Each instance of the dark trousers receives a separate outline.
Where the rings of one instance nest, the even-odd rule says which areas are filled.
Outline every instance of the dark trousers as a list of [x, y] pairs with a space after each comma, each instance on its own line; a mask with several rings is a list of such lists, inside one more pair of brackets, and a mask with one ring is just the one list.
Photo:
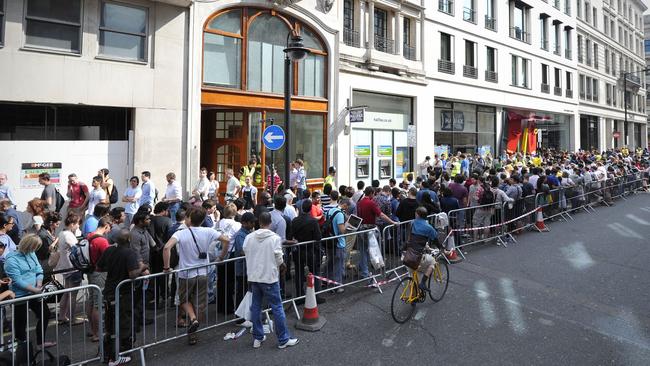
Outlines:
[[223, 263], [217, 264], [217, 281], [216, 292], [217, 311], [223, 313], [228, 314], [233, 313], [235, 309], [234, 304], [235, 282], [234, 262]]
[[239, 307], [239, 305], [243, 299], [248, 289], [248, 285], [247, 278], [246, 276], [235, 276], [235, 306]]
[[[298, 259], [293, 261], [296, 263], [294, 280], [295, 290], [296, 292], [295, 297], [303, 296], [305, 293], [305, 287], [307, 271], [311, 272], [313, 274], [320, 275], [320, 263], [321, 261], [320, 250], [315, 248], [311, 245], [307, 245], [298, 249], [296, 252]], [[321, 283], [317, 279], [315, 282], [315, 291], [319, 291], [321, 288]]]
[[15, 336], [18, 341], [27, 341], [27, 333], [28, 309], [32, 311], [38, 319], [35, 330], [37, 342], [39, 345], [43, 343], [43, 336], [47, 330], [48, 322], [51, 317], [51, 313], [46, 303], [33, 298], [27, 302], [16, 304], [14, 308], [14, 314]]
[[[126, 294], [120, 297], [119, 331], [120, 343], [120, 351], [125, 351], [130, 349], [135, 339], [135, 333], [131, 328], [132, 317], [131, 304], [131, 297]], [[106, 334], [104, 340], [104, 348], [105, 360], [117, 360], [117, 355], [115, 352], [116, 326], [115, 325], [115, 299], [105, 300], [105, 328]]]

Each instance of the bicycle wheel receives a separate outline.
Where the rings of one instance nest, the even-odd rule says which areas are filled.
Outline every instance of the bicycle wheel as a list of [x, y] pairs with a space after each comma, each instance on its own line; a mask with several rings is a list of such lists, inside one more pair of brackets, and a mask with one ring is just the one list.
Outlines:
[[410, 319], [415, 309], [416, 301], [408, 301], [412, 297], [411, 290], [412, 277], [404, 277], [397, 285], [392, 296], [391, 309], [391, 314], [394, 320], [398, 323], [404, 323]]
[[444, 296], [447, 290], [449, 281], [449, 276], [448, 267], [447, 263], [443, 260], [436, 260], [433, 272], [429, 278], [428, 283], [429, 290], [429, 295], [432, 301], [437, 302], [441, 300]]

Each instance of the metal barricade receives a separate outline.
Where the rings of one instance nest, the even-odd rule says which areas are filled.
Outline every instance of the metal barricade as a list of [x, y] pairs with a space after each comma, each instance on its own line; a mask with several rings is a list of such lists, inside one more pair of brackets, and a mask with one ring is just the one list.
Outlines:
[[[182, 322], [186, 320], [180, 302], [187, 303], [192, 299], [199, 324], [198, 333], [239, 320], [234, 314], [248, 288], [245, 276], [237, 275], [245, 272], [245, 256], [185, 269], [177, 269], [167, 273], [154, 274], [123, 281], [116, 287], [114, 299], [108, 299], [107, 334], [114, 344], [109, 352], [114, 355], [140, 351], [142, 357], [146, 348], [188, 336]], [[291, 304], [298, 320], [300, 316], [297, 305], [305, 298], [304, 290], [306, 273], [312, 272], [317, 279], [315, 289], [316, 295], [346, 287], [361, 284], [365, 287], [381, 289], [380, 285], [400, 276], [399, 271], [404, 268], [400, 262], [387, 261], [386, 246], [378, 230], [374, 228], [322, 239], [283, 246], [286, 272], [279, 275], [283, 304]], [[370, 261], [368, 244], [370, 235], [374, 235], [385, 264], [375, 269]], [[334, 262], [337, 253], [332, 249], [339, 244], [339, 239], [343, 239], [347, 246], [338, 254], [349, 255], [351, 260], [362, 271], [345, 268], [345, 261]], [[195, 281], [186, 281], [187, 274], [202, 277]], [[208, 299], [209, 287], [214, 287], [214, 299]], [[394, 272], [397, 276], [387, 280]], [[367, 263], [367, 274], [365, 268], [363, 262]]]
[[[402, 248], [404, 244], [408, 239], [412, 223], [416, 220], [408, 220], [384, 227], [382, 233], [382, 237], [384, 241], [384, 250], [383, 254], [386, 265], [386, 270], [400, 269], [403, 267], [402, 258]], [[445, 248], [445, 238], [447, 237], [449, 226], [448, 224], [443, 227], [439, 224], [438, 218], [444, 215], [448, 217], [446, 213], [440, 213], [427, 216], [427, 220], [431, 226], [435, 228], [438, 233], [438, 240], [441, 247], [450, 250], [454, 247]]]
[[[502, 203], [493, 203], [493, 204], [474, 206], [448, 211], [450, 233], [447, 240], [453, 240], [455, 247], [459, 249], [475, 244], [494, 240], [497, 245], [506, 245], [505, 241], [502, 239], [503, 233], [504, 212]], [[464, 258], [464, 254], [461, 249], [459, 252]]]
[[[104, 324], [101, 320], [103, 312], [102, 306], [103, 300], [100, 288], [95, 285], [85, 285], [77, 287], [27, 296], [0, 302], [0, 319], [7, 319], [10, 326], [9, 334], [0, 331], [0, 352], [8, 354], [12, 365], [26, 364], [31, 365], [38, 365], [45, 364], [46, 360], [45, 354], [40, 354], [35, 360], [35, 353], [44, 342], [55, 342], [55, 345], [45, 350], [57, 359], [62, 356], [67, 356], [70, 360], [72, 365], [76, 365], [103, 360], [104, 350]], [[56, 320], [59, 316], [61, 298], [65, 296], [74, 296], [75, 293], [81, 295], [81, 302], [83, 308], [94, 307], [99, 314], [99, 323], [92, 325], [97, 327], [98, 343], [91, 342], [87, 335], [91, 325], [85, 322], [78, 326], [73, 326], [72, 320], [75, 313], [70, 313], [70, 321], [66, 324], [60, 324], [56, 322], [50, 325], [52, 319]], [[32, 333], [37, 341], [32, 340]]]

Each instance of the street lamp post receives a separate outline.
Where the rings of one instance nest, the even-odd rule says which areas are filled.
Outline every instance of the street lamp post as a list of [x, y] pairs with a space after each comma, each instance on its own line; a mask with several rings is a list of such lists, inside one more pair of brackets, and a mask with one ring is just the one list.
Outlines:
[[624, 124], [625, 122], [624, 129], [626, 125], [627, 127], [628, 117], [628, 111], [627, 90], [627, 79], [628, 75], [650, 71], [650, 68], [646, 68], [641, 70], [635, 71], [625, 72], [623, 73], [624, 85], [623, 89], [624, 91]]
[[284, 68], [284, 106], [285, 128], [285, 155], [285, 177], [284, 184], [286, 189], [289, 189], [290, 177], [290, 144], [291, 112], [291, 97], [292, 93], [291, 88], [292, 72], [292, 65], [293, 61], [298, 61], [303, 59], [309, 55], [310, 51], [304, 47], [302, 37], [290, 31], [287, 36], [287, 47], [282, 51], [285, 53]]

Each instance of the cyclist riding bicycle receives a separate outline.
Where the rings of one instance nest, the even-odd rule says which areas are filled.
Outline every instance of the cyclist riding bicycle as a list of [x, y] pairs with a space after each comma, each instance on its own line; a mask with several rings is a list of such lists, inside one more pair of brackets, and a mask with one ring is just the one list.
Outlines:
[[419, 284], [420, 289], [428, 292], [428, 280], [432, 273], [434, 268], [435, 260], [433, 256], [430, 252], [428, 243], [434, 243], [437, 248], [442, 249], [438, 239], [438, 232], [430, 225], [426, 219], [428, 213], [425, 207], [420, 206], [416, 210], [416, 216], [411, 226], [408, 240], [406, 240], [402, 248], [404, 253], [403, 262], [410, 268], [424, 274]]

